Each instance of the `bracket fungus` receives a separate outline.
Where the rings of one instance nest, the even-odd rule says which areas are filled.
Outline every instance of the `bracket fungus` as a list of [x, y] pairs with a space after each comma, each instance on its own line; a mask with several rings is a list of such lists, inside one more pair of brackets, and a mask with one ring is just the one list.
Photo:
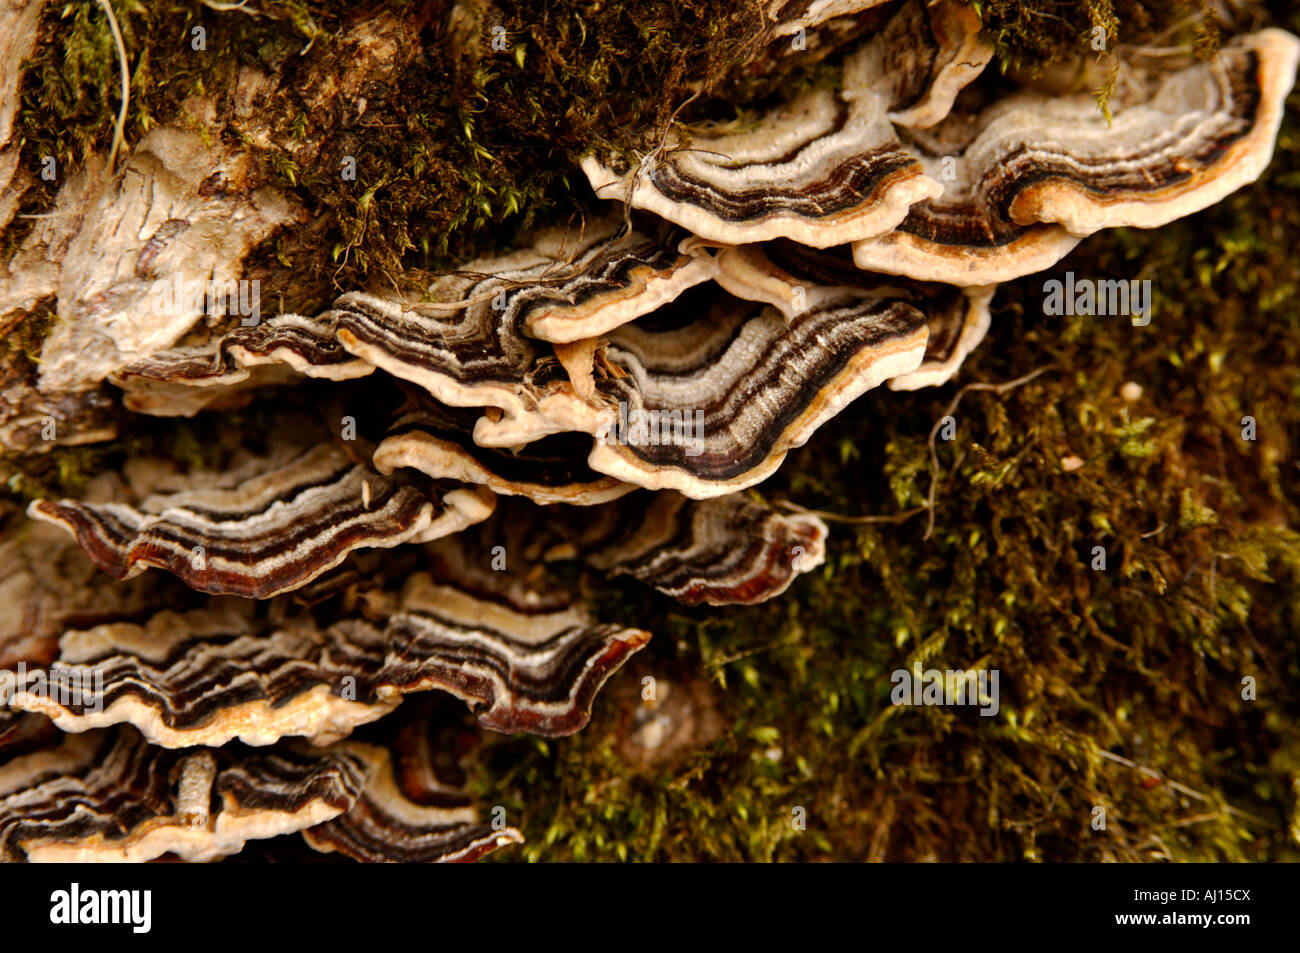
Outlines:
[[[0, 366], [0, 441], [6, 454], [38, 453], [37, 422], [58, 424], [46, 444], [110, 446], [96, 480], [0, 514], [0, 679], [0, 745], [0, 858], [8, 860], [216, 860], [251, 842], [298, 832], [311, 848], [363, 860], [471, 860], [523, 838], [515, 828], [482, 825], [465, 793], [442, 778], [464, 745], [447, 732], [568, 735], [588, 725], [600, 689], [652, 636], [642, 627], [598, 621], [587, 600], [622, 576], [684, 606], [742, 606], [773, 599], [826, 562], [828, 527], [816, 514], [779, 512], [752, 490], [866, 391], [905, 391], [947, 383], [990, 330], [996, 285], [1050, 267], [1091, 233], [1118, 226], [1155, 227], [1206, 207], [1258, 177], [1269, 160], [1300, 55], [1300, 40], [1275, 28], [1232, 38], [1211, 59], [1119, 49], [1108, 115], [1080, 85], [1022, 84], [997, 72], [977, 8], [952, 0], [780, 0], [759, 5], [744, 67], [771, 68], [807, 30], [822, 30], [817, 71], [735, 119], [702, 84], [665, 125], [621, 131], [641, 152], [589, 144], [570, 156], [587, 178], [587, 213], [558, 213], [520, 245], [438, 273], [302, 296], [285, 314], [235, 313], [188, 292], [184, 282], [233, 283], [308, 217], [298, 199], [260, 174], [249, 144], [271, 129], [214, 137], [194, 116], [156, 124], [123, 157], [94, 155], [65, 179], [0, 263], [0, 330], [53, 316], [37, 356]], [[0, 233], [12, 226], [28, 178], [15, 139], [23, 62], [35, 42], [40, 3], [0, 0]], [[181, 463], [175, 443], [125, 440], [137, 426], [154, 434], [236, 420], [222, 439]], [[255, 95], [246, 93], [239, 114], [251, 123]]]
[[123, 404], [132, 411], [160, 416], [191, 416], [211, 406], [230, 406], [236, 393], [252, 394], [264, 387], [293, 384], [299, 375], [336, 381], [366, 376], [376, 368], [348, 353], [324, 324], [298, 315], [279, 315], [253, 326], [239, 326], [200, 345], [190, 345], [159, 351], [129, 364], [109, 376], [109, 380], [124, 391]]
[[909, 0], [875, 37], [846, 60], [838, 92], [821, 86], [759, 117], [751, 128], [720, 127], [683, 134], [673, 130], [634, 167], [618, 159], [606, 162], [589, 155], [581, 166], [597, 195], [651, 211], [711, 241], [738, 245], [783, 237], [824, 248], [888, 233], [902, 222], [912, 204], [937, 197], [944, 188], [900, 142], [894, 122], [928, 126], [943, 116], [959, 88], [980, 73], [992, 53], [977, 41], [981, 23], [969, 8], [947, 0], [930, 6]]
[[1002, 282], [1046, 269], [1073, 249], [1080, 239], [1101, 229], [1121, 226], [1156, 227], [1209, 206], [1259, 176], [1271, 157], [1286, 97], [1294, 85], [1300, 40], [1275, 28], [1231, 40], [1212, 61], [1171, 66], [1166, 57], [1156, 65], [1125, 63], [1108, 106], [1113, 116], [1100, 114], [1092, 96], [1024, 90], [975, 110], [957, 113], [933, 129], [910, 132], [908, 143], [928, 173], [939, 175], [945, 163], [953, 174], [942, 196], [916, 204], [895, 231], [854, 244], [854, 260], [865, 269], [966, 285]]
[[584, 434], [564, 433], [547, 436], [514, 450], [481, 446], [472, 439], [478, 412], [449, 408], [431, 402], [399, 417], [376, 448], [372, 462], [381, 473], [388, 474], [401, 467], [412, 467], [435, 479], [450, 479], [483, 486], [497, 495], [522, 496], [538, 504], [564, 503], [592, 505], [616, 499], [634, 490], [636, 486], [591, 469], [585, 459], [590, 442]]
[[263, 598], [295, 589], [340, 564], [350, 551], [363, 547], [391, 547], [407, 542], [420, 542], [458, 531], [490, 515], [495, 499], [483, 488], [460, 488], [427, 492], [383, 478], [364, 464], [355, 464], [340, 447], [326, 444], [310, 450], [290, 462], [228, 489], [193, 490], [147, 498], [137, 507], [119, 503], [33, 502], [29, 515], [66, 528], [101, 569], [123, 580], [150, 568], [166, 569], [200, 592]]
[[[482, 726], [500, 731], [557, 735], [575, 732], [589, 720], [592, 700], [603, 681], [650, 638], [647, 632], [591, 622], [581, 605], [540, 608], [508, 600], [499, 585], [492, 597], [417, 573], [409, 578], [387, 619], [345, 618], [322, 629], [309, 613], [276, 606], [273, 617], [257, 617], [230, 604], [185, 612], [159, 611], [142, 624], [110, 623], [63, 634], [58, 655], [48, 666], [30, 665], [26, 678], [8, 693], [11, 708], [47, 714], [63, 731], [78, 731], [126, 723], [135, 726], [150, 743], [168, 747], [219, 746], [236, 739], [248, 745], [268, 745], [290, 736], [302, 736], [323, 745], [391, 712], [406, 694], [437, 688], [467, 701]], [[48, 688], [61, 679], [80, 688], [66, 699]]]
[[957, 372], [963, 359], [982, 340], [990, 325], [990, 305], [997, 286], [958, 287], [860, 271], [844, 254], [806, 248], [790, 242], [778, 241], [765, 244], [731, 247], [720, 250], [718, 283], [739, 297], [771, 304], [792, 321], [808, 308], [848, 292], [912, 305], [924, 313], [926, 328], [924, 356], [916, 367], [887, 381], [892, 390], [909, 390], [943, 383]]
[[36, 749], [11, 753], [0, 766], [0, 859], [45, 862], [140, 862], [169, 855], [188, 861], [209, 861], [240, 852], [248, 842], [301, 831], [316, 850], [336, 851], [361, 859], [418, 859], [423, 861], [472, 860], [522, 837], [512, 828], [496, 830], [477, 822], [472, 807], [431, 807], [410, 799], [394, 780], [393, 754], [381, 746], [352, 741], [324, 747], [293, 745], [247, 751], [230, 748], [172, 750], [147, 744], [136, 731], [123, 727], [57, 737]]
[[645, 511], [628, 520], [627, 511], [608, 510], [600, 520], [588, 523], [575, 544], [586, 563], [611, 574], [631, 576], [686, 604], [730, 605], [763, 602], [785, 591], [798, 574], [817, 568], [824, 562], [827, 527], [814, 515], [781, 516], [738, 495], [696, 502], [668, 492], [658, 495]]

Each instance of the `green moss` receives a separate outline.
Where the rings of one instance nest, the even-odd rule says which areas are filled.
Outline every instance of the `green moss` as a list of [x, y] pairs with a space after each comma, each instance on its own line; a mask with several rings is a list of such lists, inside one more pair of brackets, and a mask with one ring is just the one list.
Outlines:
[[1156, 40], [1167, 46], [1190, 43], [1205, 56], [1217, 49], [1221, 26], [1212, 5], [1201, 0], [1069, 0], [971, 0], [986, 26], [986, 35], [1004, 69], [1014, 68], [1035, 71], [1052, 64], [1073, 59], [1081, 54], [1101, 55], [1122, 45], [1143, 45]]

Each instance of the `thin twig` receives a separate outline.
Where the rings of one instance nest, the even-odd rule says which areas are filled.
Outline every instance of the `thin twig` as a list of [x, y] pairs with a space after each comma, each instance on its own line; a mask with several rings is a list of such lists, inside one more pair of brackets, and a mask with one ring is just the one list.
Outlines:
[[106, 172], [111, 175], [117, 154], [124, 142], [124, 131], [129, 102], [129, 72], [124, 41], [116, 17], [108, 0], [98, 0], [106, 15], [117, 49], [121, 78], [121, 100]]
[[658, 156], [665, 148], [668, 135], [679, 114], [701, 94], [697, 89], [672, 112], [664, 126], [657, 144], [653, 149], [639, 160], [636, 172], [632, 175], [631, 184], [624, 202], [624, 229], [630, 232], [631, 228], [632, 201], [642, 172], [648, 165], [652, 165]]
[[[1156, 770], [1105, 750], [1098, 749], [1098, 754], [1102, 757], [1137, 771], [1143, 775], [1165, 783], [1173, 790], [1207, 804], [1216, 804], [1213, 799], [1187, 786], [1166, 777]], [[1223, 810], [1239, 818], [1267, 825], [1267, 820], [1224, 803]]]
[[929, 511], [928, 526], [923, 538], [927, 540], [931, 537], [934, 526], [935, 500], [939, 476], [939, 467], [936, 444], [936, 438], [944, 420], [954, 414], [963, 397], [969, 392], [978, 391], [989, 391], [1002, 395], [1052, 370], [1059, 369], [1054, 365], [1046, 365], [1016, 379], [998, 384], [986, 383], [975, 383], [969, 384], [960, 389], [930, 431], [928, 442], [931, 467], [931, 479], [926, 506]]
[[881, 515], [847, 516], [826, 511], [811, 509], [785, 499], [774, 500], [774, 505], [804, 514], [813, 515], [825, 520], [848, 524], [897, 523], [902, 523], [913, 516], [925, 511], [926, 506], [918, 506], [911, 509], [894, 514]]

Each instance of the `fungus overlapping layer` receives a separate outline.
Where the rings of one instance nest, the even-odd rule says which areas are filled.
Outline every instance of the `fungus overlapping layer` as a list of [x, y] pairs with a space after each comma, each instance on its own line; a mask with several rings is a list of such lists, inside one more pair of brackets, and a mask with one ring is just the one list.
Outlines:
[[782, 515], [739, 494], [697, 502], [671, 492], [657, 494], [641, 511], [610, 505], [583, 514], [584, 519], [567, 524], [573, 528], [551, 552], [551, 556], [575, 554], [589, 565], [611, 575], [628, 575], [686, 604], [730, 605], [762, 602], [785, 591], [799, 573], [813, 570], [824, 562], [827, 527], [814, 515]]
[[927, 331], [923, 359], [914, 369], [889, 379], [890, 389], [905, 390], [941, 384], [955, 375], [966, 355], [982, 340], [990, 325], [990, 305], [997, 286], [958, 287], [860, 271], [840, 249], [832, 252], [806, 248], [785, 240], [761, 245], [729, 247], [720, 251], [718, 283], [739, 297], [771, 304], [792, 321], [814, 304], [850, 293], [910, 304], [924, 313]]
[[468, 798], [439, 780], [425, 749], [413, 751], [406, 745], [392, 749], [377, 747], [371, 753], [373, 767], [359, 796], [348, 810], [329, 820], [302, 830], [302, 837], [313, 849], [325, 853], [336, 852], [357, 861], [418, 863], [475, 861], [502, 847], [524, 841], [517, 829], [481, 823]]
[[978, 42], [979, 20], [968, 7], [944, 1], [932, 6], [909, 0], [875, 37], [845, 61], [839, 91], [819, 87], [759, 117], [751, 128], [719, 127], [682, 134], [674, 130], [635, 167], [620, 159], [585, 158], [582, 167], [597, 195], [649, 210], [709, 240], [731, 244], [763, 241], [781, 237], [824, 248], [887, 233], [903, 222], [911, 205], [937, 196], [944, 190], [900, 140], [893, 122], [925, 126], [942, 119], [959, 89], [979, 74], [992, 53]]
[[[76, 499], [32, 503], [27, 539], [0, 542], [0, 667], [24, 666], [0, 707], [0, 858], [38, 860], [218, 859], [258, 840], [300, 831], [311, 848], [364, 860], [470, 860], [522, 838], [516, 829], [484, 826], [448, 774], [464, 742], [448, 732], [574, 733], [589, 721], [599, 690], [651, 633], [595, 620], [575, 593], [612, 577], [632, 578], [685, 605], [735, 606], [771, 600], [825, 561], [827, 526], [813, 514], [784, 515], [740, 491], [766, 480], [829, 419], [871, 388], [912, 389], [946, 383], [989, 330], [995, 283], [1046, 268], [1098, 228], [1158, 225], [1217, 201], [1263, 171], [1300, 55], [1300, 40], [1273, 29], [1235, 39], [1210, 61], [1134, 57], [1122, 61], [1108, 122], [1089, 93], [1003, 89], [980, 77], [991, 56], [974, 9], [953, 1], [804, 0], [763, 5], [764, 41], [869, 35], [842, 56], [837, 78], [744, 121], [646, 130], [641, 158], [588, 154], [580, 164], [606, 211], [540, 232], [524, 249], [472, 261], [414, 293], [347, 291], [319, 315], [205, 315], [182, 295], [151, 309], [145, 295], [186, 269], [223, 281], [269, 230], [297, 219], [296, 203], [273, 190], [246, 188], [248, 155], [169, 126], [144, 137], [115, 176], [93, 163], [62, 186], [53, 211], [0, 269], [0, 316], [54, 295], [60, 320], [33, 380], [0, 380], [0, 437], [9, 449], [31, 449], [34, 422], [53, 413], [66, 443], [108, 438], [100, 382], [115, 384], [128, 411], [162, 417], [213, 415], [250, 403], [281, 420], [270, 434], [235, 433], [212, 467], [169, 468], [136, 458]], [[14, 59], [0, 63], [0, 186], [13, 174]], [[0, 48], [29, 49], [37, 5], [0, 0]], [[564, 561], [577, 561], [583, 589], [555, 582]], [[0, 229], [15, 209], [0, 199]]]
[[430, 287], [430, 302], [410, 302], [359, 294], [344, 295], [323, 318], [349, 352], [395, 376], [422, 386], [441, 403], [454, 407], [491, 407], [515, 418], [551, 401], [565, 403], [578, 397], [548, 342], [562, 345], [588, 340], [652, 311], [690, 287], [712, 277], [713, 259], [699, 246], [688, 252], [678, 250], [690, 236], [660, 225], [650, 235], [623, 226], [621, 218], [611, 217], [581, 228], [551, 230], [542, 234], [531, 249], [469, 263], [462, 271], [440, 278]]
[[151, 568], [165, 569], [201, 592], [263, 598], [296, 589], [339, 564], [354, 549], [426, 541], [458, 531], [489, 516], [495, 501], [491, 493], [480, 488], [420, 489], [386, 479], [364, 464], [356, 464], [340, 447], [326, 444], [231, 489], [193, 490], [147, 498], [138, 507], [120, 503], [34, 502], [30, 515], [66, 528], [101, 569], [122, 580]]
[[473, 567], [489, 566], [494, 554], [506, 567], [576, 559], [607, 576], [629, 576], [685, 604], [732, 605], [760, 603], [783, 593], [800, 573], [814, 570], [824, 562], [828, 529], [816, 515], [784, 515], [741, 494], [696, 501], [670, 491], [650, 494], [643, 491], [611, 503], [576, 509], [567, 505], [542, 509], [506, 499], [490, 519], [467, 532], [432, 543], [430, 550], [463, 580]]
[[[291, 735], [326, 743], [392, 711], [404, 695], [436, 688], [464, 699], [484, 727], [549, 735], [569, 734], [587, 723], [594, 697], [603, 681], [650, 638], [648, 632], [592, 622], [580, 605], [540, 608], [509, 599], [499, 586], [494, 598], [415, 573], [395, 598], [396, 608], [385, 619], [346, 618], [323, 628], [306, 612], [275, 608], [273, 618], [253, 616], [246, 605], [228, 604], [181, 613], [163, 609], [141, 624], [117, 622], [65, 633], [51, 666], [30, 666], [26, 681], [11, 692], [10, 707], [44, 713], [66, 732], [126, 723], [136, 726], [151, 743], [168, 747], [219, 746], [236, 739], [250, 745], [268, 745]], [[64, 698], [46, 688], [59, 678], [81, 690]]]
[[[591, 468], [651, 489], [673, 489], [695, 498], [718, 496], [753, 485], [776, 471], [789, 449], [803, 445], [817, 428], [858, 396], [894, 376], [914, 370], [924, 357], [927, 333], [925, 316], [908, 302], [883, 297], [848, 295], [809, 307], [788, 321], [776, 309], [723, 296], [689, 324], [673, 309], [651, 322], [628, 325], [611, 335], [606, 361], [621, 371], [597, 383], [610, 408], [595, 422], [598, 438], [589, 458]], [[663, 440], [665, 428], [671, 437], [678, 421], [684, 436]]]
[[160, 351], [122, 368], [109, 378], [124, 391], [124, 405], [133, 411], [162, 416], [191, 416], [219, 401], [228, 403], [233, 393], [252, 392], [264, 387], [293, 383], [298, 375], [337, 381], [367, 376], [376, 367], [350, 355], [335, 338], [331, 328], [317, 320], [296, 315], [279, 315], [252, 326], [239, 326], [204, 345], [193, 345]]
[[1026, 90], [969, 113], [957, 113], [933, 129], [909, 133], [909, 145], [930, 175], [950, 174], [943, 195], [916, 204], [894, 232], [855, 244], [855, 259], [861, 268], [961, 284], [1001, 282], [1045, 269], [1067, 254], [1082, 237], [1113, 226], [1155, 227], [1204, 208], [1258, 177], [1270, 159], [1286, 96], [1294, 84], [1300, 41], [1279, 29], [1267, 29], [1232, 41], [1213, 59], [1176, 68], [1127, 65], [1109, 106], [1113, 119], [1101, 114], [1089, 94], [1063, 95]]
[[191, 861], [213, 860], [239, 852], [248, 842], [302, 831], [317, 850], [336, 850], [359, 859], [393, 858], [398, 848], [421, 860], [471, 860], [522, 837], [513, 828], [494, 830], [477, 822], [472, 808], [431, 806], [409, 799], [393, 779], [393, 756], [384, 747], [351, 741], [323, 747], [289, 745], [253, 750], [232, 747], [174, 750], [151, 745], [129, 727], [47, 738], [45, 744], [33, 743], [33, 727], [7, 731], [13, 751], [0, 768], [0, 859], [46, 862], [144, 862], [168, 855]]
[[548, 435], [517, 449], [481, 446], [472, 439], [479, 413], [430, 403], [400, 415], [374, 452], [373, 463], [385, 475], [403, 467], [413, 468], [435, 479], [450, 479], [482, 485], [498, 495], [523, 496], [538, 504], [569, 503], [586, 505], [607, 502], [633, 491], [637, 487], [592, 469], [586, 461], [590, 440], [586, 435], [575, 433]]

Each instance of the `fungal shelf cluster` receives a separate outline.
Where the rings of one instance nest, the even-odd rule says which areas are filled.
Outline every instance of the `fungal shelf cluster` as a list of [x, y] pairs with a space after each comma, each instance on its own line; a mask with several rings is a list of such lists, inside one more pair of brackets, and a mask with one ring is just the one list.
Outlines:
[[[523, 838], [516, 828], [485, 822], [458, 786], [477, 728], [557, 737], [583, 728], [600, 688], [652, 633], [594, 619], [584, 596], [604, 578], [625, 575], [686, 605], [739, 606], [775, 598], [824, 560], [828, 528], [815, 515], [779, 513], [752, 492], [823, 424], [873, 387], [908, 390], [947, 383], [988, 331], [996, 285], [1049, 268], [1092, 232], [1118, 226], [1155, 227], [1203, 208], [1256, 178], [1268, 162], [1300, 52], [1300, 40], [1275, 29], [1234, 38], [1211, 60], [1134, 53], [1125, 58], [1106, 116], [1090, 93], [1050, 79], [1023, 86], [982, 76], [992, 57], [975, 11], [956, 0], [842, 1], [760, 6], [774, 44], [871, 12], [881, 25], [844, 54], [835, 79], [746, 120], [645, 131], [642, 153], [581, 157], [599, 211], [539, 232], [527, 248], [465, 264], [416, 295], [351, 291], [322, 313], [204, 317], [205, 302], [157, 292], [197, 273], [209, 286], [271, 231], [299, 220], [292, 199], [269, 190], [239, 192], [240, 158], [177, 128], [158, 128], [134, 146], [122, 169], [91, 168], [64, 185], [55, 208], [0, 268], [0, 316], [54, 300], [58, 319], [43, 345], [39, 378], [7, 385], [0, 403], [0, 438], [8, 450], [94, 443], [118, 437], [115, 420], [225, 414], [250, 405], [277, 408], [261, 433], [233, 426], [211, 470], [143, 454], [92, 481], [80, 499], [37, 499], [0, 542], [0, 856], [7, 860], [212, 860], [242, 851], [249, 842], [298, 833], [313, 849], [365, 860], [471, 860]], [[0, 34], [14, 63], [29, 53], [40, 3], [0, 0]], [[0, 147], [11, 134], [20, 74], [0, 72]], [[24, 174], [0, 148], [0, 183]], [[105, 408], [106, 381], [128, 414]], [[0, 229], [16, 210], [0, 201]]]

